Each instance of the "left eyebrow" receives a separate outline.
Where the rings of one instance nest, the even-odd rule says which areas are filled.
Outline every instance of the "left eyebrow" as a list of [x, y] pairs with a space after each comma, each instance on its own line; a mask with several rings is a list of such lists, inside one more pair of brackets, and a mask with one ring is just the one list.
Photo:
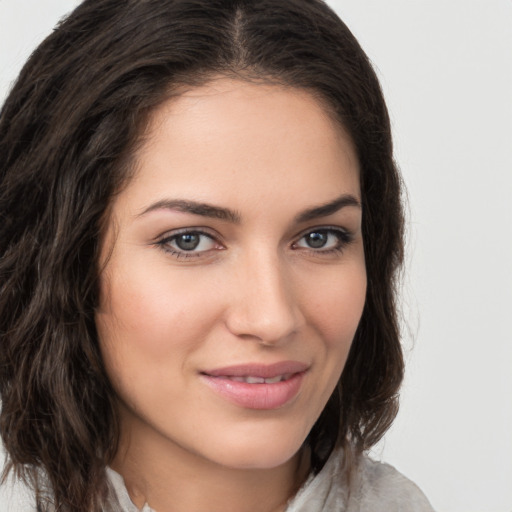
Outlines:
[[305, 210], [295, 217], [295, 223], [302, 223], [322, 217], [331, 215], [343, 208], [351, 206], [361, 208], [361, 203], [355, 196], [348, 194], [344, 194], [330, 202], [322, 205]]

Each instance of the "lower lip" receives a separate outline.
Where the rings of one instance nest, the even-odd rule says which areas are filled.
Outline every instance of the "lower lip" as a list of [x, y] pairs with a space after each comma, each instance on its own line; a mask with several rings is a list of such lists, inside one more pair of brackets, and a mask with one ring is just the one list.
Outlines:
[[300, 389], [305, 372], [301, 372], [295, 374], [287, 380], [274, 383], [250, 384], [243, 382], [234, 381], [224, 377], [215, 377], [207, 375], [201, 375], [202, 379], [215, 391], [223, 397], [241, 407], [249, 409], [266, 410], [277, 409], [285, 405], [295, 398]]

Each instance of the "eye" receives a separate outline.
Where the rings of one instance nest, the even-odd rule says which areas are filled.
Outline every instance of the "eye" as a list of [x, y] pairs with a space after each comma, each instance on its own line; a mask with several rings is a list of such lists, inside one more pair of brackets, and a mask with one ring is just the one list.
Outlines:
[[216, 249], [220, 249], [222, 247], [212, 236], [200, 231], [189, 230], [167, 235], [156, 243], [164, 250], [178, 257], [187, 257], [200, 256], [200, 254]]
[[322, 252], [341, 251], [352, 239], [351, 235], [346, 231], [339, 228], [319, 228], [307, 232], [294, 244], [294, 248], [302, 248], [312, 250], [318, 252]]

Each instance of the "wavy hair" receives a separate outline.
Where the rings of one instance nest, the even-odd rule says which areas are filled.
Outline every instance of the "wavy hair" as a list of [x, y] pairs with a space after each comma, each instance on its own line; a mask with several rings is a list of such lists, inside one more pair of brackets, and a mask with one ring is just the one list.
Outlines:
[[84, 0], [33, 53], [10, 92], [0, 114], [0, 395], [2, 403], [0, 433], [9, 457], [4, 476], [11, 470], [35, 488], [40, 509], [67, 512], [100, 512], [109, 492], [105, 469], [116, 453], [119, 431], [114, 395], [100, 355], [93, 313], [98, 301], [98, 259], [101, 235], [112, 199], [133, 174], [132, 158], [153, 110], [183, 86], [200, 85], [219, 75], [276, 83], [307, 90], [316, 96], [352, 138], [359, 159], [363, 213], [363, 234], [368, 283], [364, 310], [340, 382], [306, 441], [311, 445], [313, 471], [319, 470], [336, 444], [357, 455], [377, 442], [395, 418], [403, 366], [396, 307], [396, 281], [403, 257], [403, 222], [400, 178], [393, 159], [390, 122], [378, 80], [364, 51], [344, 24], [322, 0]]

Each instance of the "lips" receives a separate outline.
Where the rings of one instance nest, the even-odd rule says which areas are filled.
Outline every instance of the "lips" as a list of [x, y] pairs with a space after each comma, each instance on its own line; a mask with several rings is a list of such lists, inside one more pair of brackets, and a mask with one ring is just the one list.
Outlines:
[[310, 365], [295, 361], [282, 361], [270, 365], [258, 364], [248, 364], [232, 366], [204, 371], [201, 373], [214, 377], [242, 377], [253, 376], [266, 379], [269, 378], [274, 378], [280, 375], [292, 374], [306, 371]]
[[310, 365], [294, 361], [284, 361], [269, 365], [249, 364], [220, 368], [201, 372], [201, 378], [211, 389], [222, 397], [240, 407], [251, 409], [277, 409], [287, 404], [299, 393], [304, 376]]

